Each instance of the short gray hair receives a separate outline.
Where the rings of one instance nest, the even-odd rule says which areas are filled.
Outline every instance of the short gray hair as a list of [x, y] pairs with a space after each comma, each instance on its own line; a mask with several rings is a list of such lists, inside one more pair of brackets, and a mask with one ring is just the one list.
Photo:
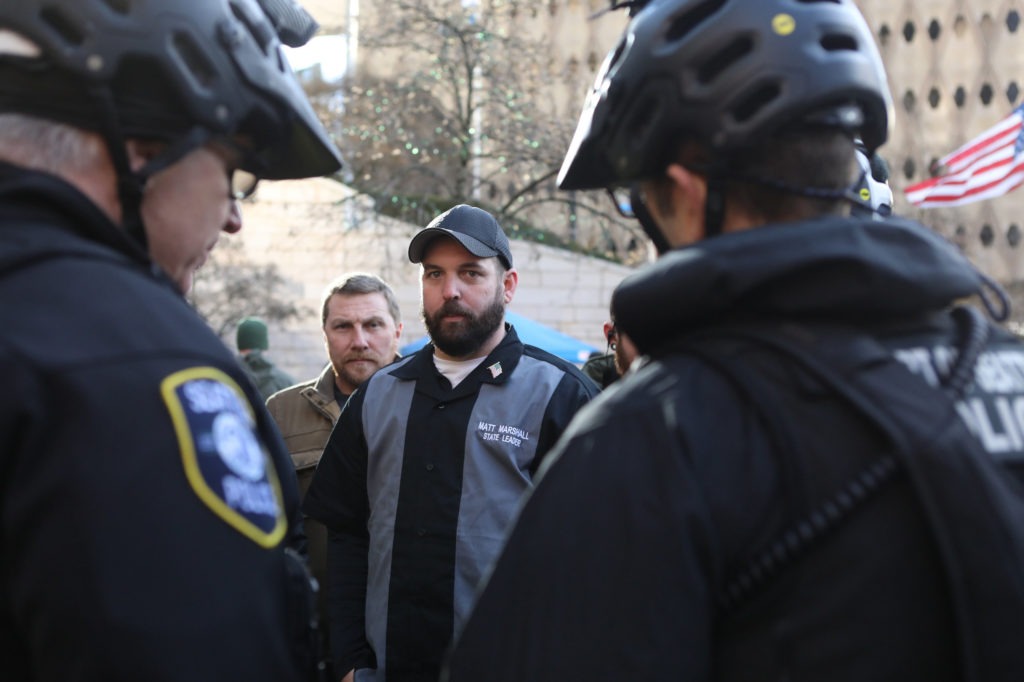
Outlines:
[[387, 303], [389, 313], [397, 326], [401, 321], [399, 305], [392, 289], [386, 282], [376, 275], [358, 272], [345, 275], [333, 281], [327, 288], [324, 295], [322, 305], [322, 324], [326, 325], [328, 310], [328, 305], [332, 297], [337, 294], [346, 296], [379, 293], [383, 295]]
[[62, 171], [87, 169], [102, 148], [101, 138], [72, 126], [20, 114], [0, 113], [0, 159], [36, 170], [62, 176]]

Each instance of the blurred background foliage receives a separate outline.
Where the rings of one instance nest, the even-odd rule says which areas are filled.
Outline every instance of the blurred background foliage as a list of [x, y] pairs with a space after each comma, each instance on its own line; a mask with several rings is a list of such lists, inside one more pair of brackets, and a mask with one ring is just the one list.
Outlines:
[[604, 193], [557, 191], [556, 178], [573, 132], [586, 87], [581, 86], [568, 114], [558, 115], [551, 84], [565, 81], [565, 66], [559, 66], [543, 35], [529, 32], [530, 16], [538, 13], [538, 3], [521, 0], [495, 0], [486, 4], [445, 0], [400, 0], [361, 20], [359, 37], [360, 68], [336, 84], [306, 78], [307, 92], [342, 149], [347, 164], [342, 180], [373, 199], [379, 212], [422, 226], [438, 213], [458, 203], [476, 204], [494, 213], [511, 237], [536, 241], [627, 264], [647, 260], [646, 240], [635, 222], [622, 219]]

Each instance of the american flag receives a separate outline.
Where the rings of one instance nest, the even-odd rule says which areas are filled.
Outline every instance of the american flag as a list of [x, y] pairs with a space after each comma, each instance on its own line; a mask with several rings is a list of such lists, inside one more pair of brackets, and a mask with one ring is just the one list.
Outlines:
[[1008, 116], [984, 133], [939, 160], [940, 175], [908, 187], [904, 191], [909, 202], [921, 208], [962, 205], [1003, 195], [1019, 186], [1024, 180], [1024, 103]]

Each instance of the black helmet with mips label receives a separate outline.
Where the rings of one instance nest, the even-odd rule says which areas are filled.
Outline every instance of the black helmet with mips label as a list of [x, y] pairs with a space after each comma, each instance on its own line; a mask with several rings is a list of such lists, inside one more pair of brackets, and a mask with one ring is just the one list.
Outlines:
[[892, 114], [891, 100], [881, 59], [868, 26], [852, 0], [652, 0], [629, 5], [635, 15], [618, 45], [607, 56], [587, 100], [557, 182], [562, 190], [619, 186], [659, 175], [672, 159], [673, 143], [688, 137], [700, 141], [724, 157], [791, 126], [830, 126], [850, 131], [872, 152], [886, 140]]
[[161, 139], [171, 143], [230, 137], [244, 140], [248, 152], [241, 165], [268, 180], [330, 175], [341, 167], [341, 156], [316, 116], [282, 52], [281, 37], [295, 45], [307, 40], [316, 23], [301, 25], [301, 13], [292, 0], [2, 0], [0, 8], [0, 112], [16, 112], [46, 118], [101, 133], [111, 145], [130, 137]]

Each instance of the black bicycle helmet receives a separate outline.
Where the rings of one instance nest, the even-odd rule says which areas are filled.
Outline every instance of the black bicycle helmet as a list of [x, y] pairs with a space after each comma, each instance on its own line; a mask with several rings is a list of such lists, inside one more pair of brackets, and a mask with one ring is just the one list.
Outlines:
[[0, 30], [22, 37], [39, 50], [37, 55], [0, 54], [0, 111], [30, 114], [103, 133], [120, 172], [124, 173], [123, 142], [127, 136], [168, 140], [178, 157], [211, 138], [241, 136], [252, 146], [242, 168], [268, 179], [300, 178], [330, 174], [341, 168], [341, 157], [317, 118], [282, 52], [281, 38], [295, 45], [305, 41], [317, 26], [297, 25], [294, 0], [1, 0]]
[[618, 46], [606, 58], [587, 101], [558, 178], [559, 188], [566, 190], [622, 186], [659, 175], [671, 160], [674, 143], [686, 136], [702, 141], [723, 157], [791, 125], [822, 125], [842, 128], [860, 137], [871, 153], [886, 140], [893, 108], [882, 63], [868, 26], [852, 0], [641, 0], [619, 4], [635, 15]]

